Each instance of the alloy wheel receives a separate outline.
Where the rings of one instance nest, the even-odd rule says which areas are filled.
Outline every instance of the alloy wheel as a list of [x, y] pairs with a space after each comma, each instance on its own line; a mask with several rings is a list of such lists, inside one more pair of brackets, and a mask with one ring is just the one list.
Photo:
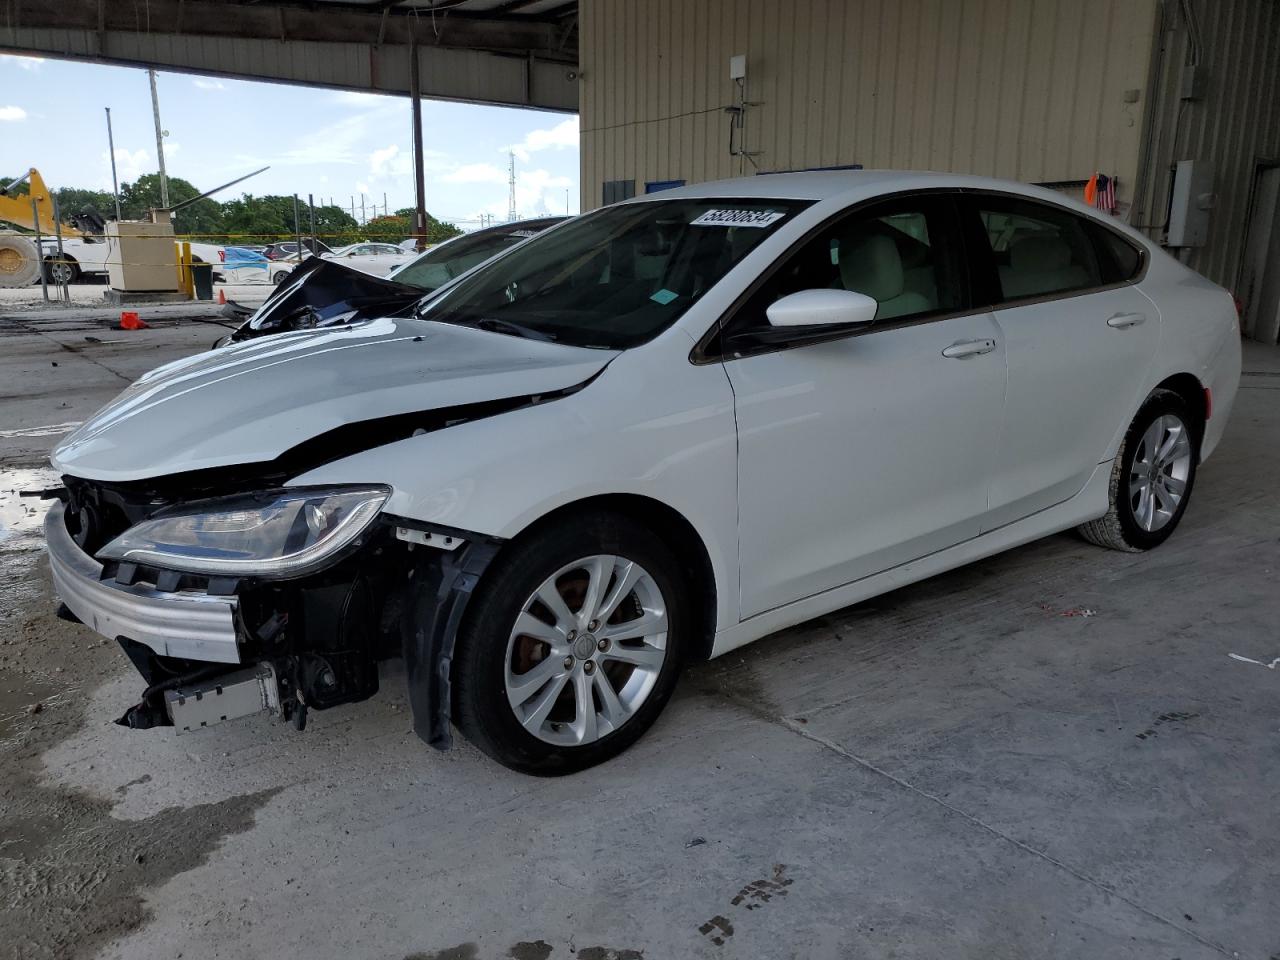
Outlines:
[[1173, 519], [1185, 495], [1191, 468], [1192, 446], [1186, 424], [1176, 414], [1163, 414], [1155, 419], [1141, 437], [1130, 469], [1129, 498], [1135, 521], [1141, 529], [1149, 533], [1160, 530]]
[[573, 561], [550, 575], [526, 601], [516, 620], [507, 645], [504, 673], [506, 697], [520, 724], [530, 734], [547, 743], [582, 747], [619, 729], [639, 710], [654, 688], [667, 657], [668, 607], [653, 576], [639, 564], [620, 556], [600, 554]]

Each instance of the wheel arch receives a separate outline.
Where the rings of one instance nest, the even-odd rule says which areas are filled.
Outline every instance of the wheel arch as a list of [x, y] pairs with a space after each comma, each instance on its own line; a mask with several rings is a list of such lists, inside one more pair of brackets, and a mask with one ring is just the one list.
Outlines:
[[1188, 372], [1181, 372], [1167, 377], [1156, 385], [1151, 392], [1158, 390], [1165, 390], [1175, 393], [1186, 403], [1188, 408], [1195, 416], [1197, 421], [1194, 427], [1197, 432], [1196, 454], [1198, 462], [1200, 454], [1199, 442], [1203, 435], [1208, 413], [1205, 387], [1198, 377]]
[[588, 511], [612, 513], [632, 520], [655, 532], [678, 557], [692, 589], [693, 641], [689, 651], [691, 659], [705, 660], [710, 658], [717, 625], [718, 586], [710, 555], [702, 538], [690, 521], [668, 504], [645, 495], [616, 493], [590, 496], [565, 503], [543, 514], [520, 530], [507, 544], [517, 542], [549, 526], [569, 520]]

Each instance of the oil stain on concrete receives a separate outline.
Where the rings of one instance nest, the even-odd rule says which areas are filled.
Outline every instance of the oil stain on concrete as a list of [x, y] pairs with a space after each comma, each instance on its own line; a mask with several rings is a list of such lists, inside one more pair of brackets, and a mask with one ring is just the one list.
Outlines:
[[251, 828], [257, 810], [279, 790], [265, 790], [204, 805], [168, 808], [144, 820], [126, 821], [111, 816], [111, 802], [76, 790], [40, 783], [40, 755], [79, 730], [89, 691], [121, 668], [116, 645], [87, 636], [84, 628], [58, 621], [52, 614], [54, 602], [47, 588], [47, 567], [23, 558], [45, 576], [25, 579], [26, 600], [0, 610], [0, 713], [4, 713], [0, 744], [0, 959], [42, 960], [89, 957], [105, 944], [133, 930], [149, 919], [142, 892], [203, 863], [223, 838]]

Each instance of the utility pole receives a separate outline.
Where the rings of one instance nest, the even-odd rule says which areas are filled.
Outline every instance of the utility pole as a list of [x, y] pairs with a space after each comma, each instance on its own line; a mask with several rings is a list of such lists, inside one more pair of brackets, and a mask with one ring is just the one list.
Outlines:
[[568, 216], [570, 212], [569, 189], [570, 188], [566, 188], [566, 216]]
[[367, 223], [365, 208], [365, 196], [362, 192], [361, 198], [360, 211], [360, 220], [362, 225]]
[[157, 72], [153, 69], [148, 69], [155, 129], [161, 191], [161, 207], [168, 209], [169, 203], [167, 176], [165, 166], [163, 142], [164, 133], [161, 124], [158, 100], [157, 83]]
[[109, 145], [109, 150], [111, 163], [116, 221], [121, 221], [121, 213], [117, 173], [116, 162], [114, 154], [114, 147], [110, 107], [105, 107]]
[[415, 191], [415, 209], [413, 231], [416, 241], [415, 247], [419, 252], [424, 248], [427, 225], [425, 202], [425, 183], [421, 102], [420, 66], [416, 34], [416, 17], [408, 18], [412, 34], [409, 48], [410, 62], [411, 107], [413, 158], [413, 171]]
[[384, 190], [383, 217], [389, 216], [389, 210], [387, 200], [387, 195]]
[[508, 222], [512, 222], [517, 219], [516, 196], [515, 163], [515, 158], [514, 151], [509, 151], [509, 199]]

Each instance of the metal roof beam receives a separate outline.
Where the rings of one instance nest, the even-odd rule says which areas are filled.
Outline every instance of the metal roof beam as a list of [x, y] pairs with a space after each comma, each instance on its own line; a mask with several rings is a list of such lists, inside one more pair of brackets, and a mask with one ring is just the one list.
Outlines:
[[150, 0], [145, 6], [89, 0], [5, 0], [0, 26], [0, 51], [220, 76], [402, 95], [410, 93], [410, 48], [416, 45], [420, 62], [420, 95], [430, 98], [577, 112], [576, 43], [557, 20], [506, 20], [463, 15], [457, 9], [433, 16], [401, 9], [315, 5], [307, 9], [273, 3], [231, 3], [208, 0]]
[[357, 8], [334, 4], [333, 8], [274, 3], [230, 3], [217, 0], [150, 0], [143, 8], [135, 4], [101, 3], [97, 0], [7, 0], [5, 25], [11, 28], [30, 27], [57, 30], [88, 30], [138, 34], [172, 34], [235, 38], [280, 38], [282, 31], [287, 39], [323, 42], [377, 42], [381, 31], [383, 44], [409, 44], [413, 39], [423, 46], [440, 45], [469, 49], [525, 54], [532, 53], [558, 57], [559, 26], [556, 21], [527, 17], [502, 18], [489, 15], [475, 15], [451, 8], [446, 18], [437, 13], [434, 26], [428, 8], [389, 8], [390, 15], [382, 31], [382, 9], [368, 5]]

